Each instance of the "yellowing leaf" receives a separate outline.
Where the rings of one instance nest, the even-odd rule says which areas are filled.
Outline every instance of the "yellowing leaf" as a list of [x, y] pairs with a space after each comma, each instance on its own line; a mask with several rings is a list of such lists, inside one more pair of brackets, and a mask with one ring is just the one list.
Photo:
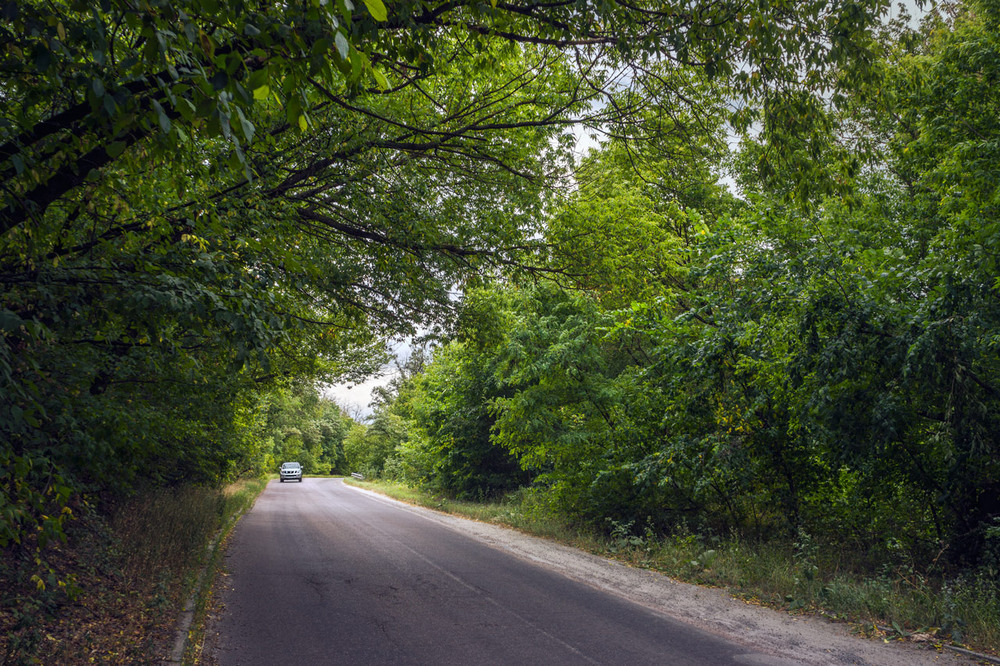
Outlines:
[[377, 21], [387, 21], [387, 10], [382, 0], [363, 0], [370, 13]]

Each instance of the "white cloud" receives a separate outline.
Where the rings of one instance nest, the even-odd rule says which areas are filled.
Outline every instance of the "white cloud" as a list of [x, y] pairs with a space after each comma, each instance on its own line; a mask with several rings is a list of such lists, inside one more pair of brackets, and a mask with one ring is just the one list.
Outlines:
[[412, 338], [390, 342], [389, 348], [395, 360], [382, 367], [379, 374], [360, 383], [349, 383], [323, 387], [321, 391], [323, 397], [334, 401], [356, 420], [362, 420], [373, 414], [370, 405], [372, 398], [372, 391], [377, 388], [386, 386], [398, 373], [396, 369], [396, 362], [402, 364], [406, 362], [412, 350]]

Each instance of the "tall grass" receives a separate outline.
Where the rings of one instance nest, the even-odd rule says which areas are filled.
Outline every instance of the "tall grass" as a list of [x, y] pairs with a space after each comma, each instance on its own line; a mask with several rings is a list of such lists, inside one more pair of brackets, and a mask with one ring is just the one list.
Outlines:
[[176, 582], [183, 582], [197, 565], [203, 564], [207, 546], [225, 524], [248, 509], [267, 483], [259, 480], [243, 480], [221, 488], [191, 486], [153, 491], [137, 497], [125, 503], [114, 512], [111, 523], [112, 529], [122, 548], [122, 572], [135, 584], [168, 576]]
[[122, 572], [133, 585], [141, 586], [147, 581], [164, 578], [172, 579], [196, 565], [206, 545], [221, 526], [225, 504], [223, 494], [217, 489], [202, 487], [187, 487], [179, 489], [158, 490], [138, 497], [121, 505], [112, 515], [111, 528], [121, 548]]
[[263, 489], [265, 481], [244, 481], [222, 488], [191, 486], [150, 491], [122, 500], [103, 512], [92, 512], [70, 525], [68, 543], [53, 545], [45, 555], [55, 577], [72, 582], [72, 593], [58, 586], [39, 587], [32, 582], [32, 564], [13, 549], [0, 552], [0, 585], [6, 592], [0, 599], [0, 664], [158, 663], [165, 656], [173, 637], [176, 618], [209, 555], [209, 544], [249, 506]]
[[502, 525], [523, 531], [534, 535], [554, 539], [586, 548], [594, 540], [587, 534], [575, 529], [554, 515], [542, 494], [523, 488], [496, 501], [488, 502], [464, 501], [424, 491], [395, 481], [381, 480], [367, 480], [360, 482], [345, 477], [345, 482], [360, 487], [377, 491], [404, 502], [481, 521]]

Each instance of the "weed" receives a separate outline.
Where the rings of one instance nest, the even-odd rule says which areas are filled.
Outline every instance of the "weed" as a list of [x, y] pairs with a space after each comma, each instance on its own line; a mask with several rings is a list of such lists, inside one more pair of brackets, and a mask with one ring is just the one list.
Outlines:
[[789, 610], [798, 610], [806, 607], [813, 602], [819, 570], [817, 559], [820, 549], [819, 545], [804, 529], [800, 528], [793, 544], [793, 561], [795, 568], [793, 579], [793, 591], [785, 595], [785, 601], [789, 603]]
[[606, 520], [610, 527], [609, 538], [610, 536], [610, 542], [608, 546], [609, 551], [613, 553], [627, 553], [635, 551], [637, 549], [643, 549], [647, 547], [647, 540], [642, 536], [635, 534], [634, 529], [635, 521], [621, 522], [608, 518]]

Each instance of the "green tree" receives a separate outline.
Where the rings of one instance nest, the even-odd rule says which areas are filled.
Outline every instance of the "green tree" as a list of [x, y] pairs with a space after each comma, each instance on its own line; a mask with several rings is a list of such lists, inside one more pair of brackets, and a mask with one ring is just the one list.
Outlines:
[[[398, 453], [410, 479], [439, 492], [465, 499], [493, 497], [514, 489], [530, 480], [530, 474], [523, 473], [514, 457], [490, 436], [495, 423], [491, 407], [504, 393], [496, 374], [496, 352], [494, 348], [480, 349], [472, 342], [455, 339], [435, 350], [432, 362], [423, 373], [416, 377], [408, 391], [399, 395], [397, 409], [411, 419], [416, 429]], [[466, 294], [466, 311], [470, 300], [495, 297], [495, 292], [488, 291], [478, 294]]]
[[322, 470], [327, 473], [343, 473], [347, 471], [344, 467], [345, 458], [344, 447], [344, 442], [353, 421], [334, 401], [325, 400], [320, 403], [320, 415], [316, 423], [321, 445], [321, 452], [319, 459]]
[[637, 155], [627, 143], [611, 140], [585, 158], [575, 174], [579, 186], [573, 196], [561, 204], [546, 227], [547, 238], [553, 246], [553, 265], [564, 273], [574, 287], [593, 294], [609, 309], [627, 307], [634, 303], [666, 298], [685, 308], [685, 292], [690, 289], [688, 274], [695, 238], [708, 232], [710, 225], [737, 207], [734, 199], [718, 181], [728, 152], [717, 135], [718, 125], [707, 127], [699, 125], [696, 136], [688, 136], [691, 128], [678, 129], [676, 134]]
[[379, 477], [383, 475], [387, 462], [392, 456], [399, 445], [406, 441], [408, 425], [400, 416], [387, 410], [378, 410], [371, 418], [369, 424], [355, 423], [348, 432], [343, 444], [346, 461], [345, 464], [351, 473], [358, 472], [370, 477]]

